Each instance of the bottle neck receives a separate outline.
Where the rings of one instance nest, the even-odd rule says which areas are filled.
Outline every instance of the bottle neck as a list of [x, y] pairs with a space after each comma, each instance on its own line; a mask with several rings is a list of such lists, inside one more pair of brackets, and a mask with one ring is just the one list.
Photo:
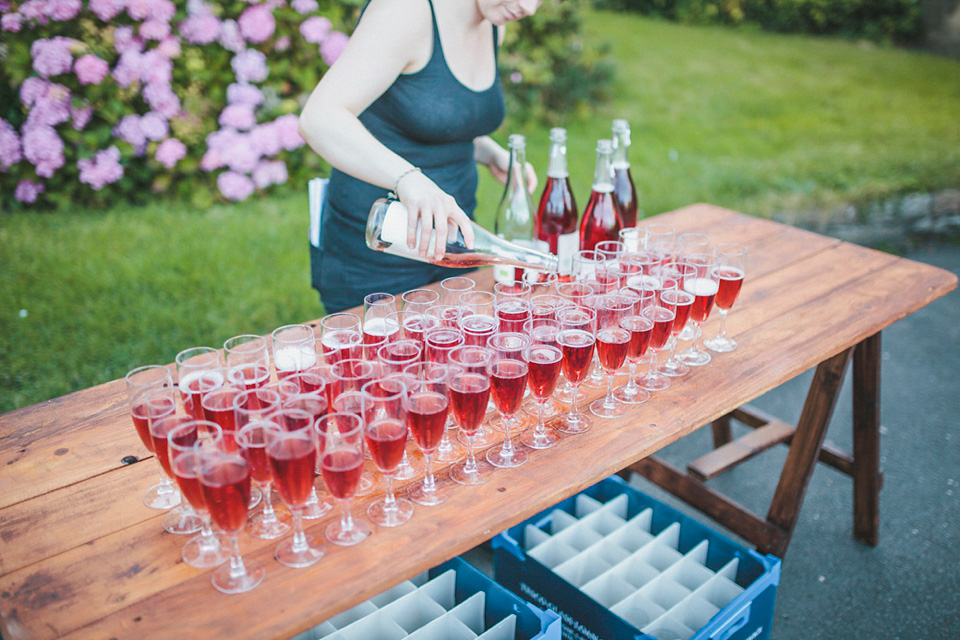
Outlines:
[[630, 144], [630, 136], [629, 131], [617, 131], [614, 135], [614, 145], [612, 161], [613, 168], [630, 168], [630, 163], [628, 157], [628, 151]]
[[612, 154], [608, 151], [598, 151], [592, 190], [599, 192], [609, 192], [613, 190], [612, 175]]
[[562, 179], [568, 177], [568, 170], [565, 143], [554, 142], [551, 146], [549, 156], [549, 161], [547, 175], [550, 178], [558, 178]]

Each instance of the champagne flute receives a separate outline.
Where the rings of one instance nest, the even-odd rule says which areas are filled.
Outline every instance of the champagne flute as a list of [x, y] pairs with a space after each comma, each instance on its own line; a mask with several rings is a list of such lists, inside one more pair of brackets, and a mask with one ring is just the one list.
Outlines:
[[253, 561], [244, 562], [240, 554], [237, 536], [246, 523], [250, 494], [250, 469], [246, 460], [237, 453], [230, 453], [198, 442], [197, 454], [199, 458], [200, 478], [204, 501], [215, 524], [229, 537], [230, 559], [210, 576], [214, 587], [227, 594], [241, 593], [251, 590], [261, 583], [265, 574], [265, 569], [259, 562]]
[[355, 314], [344, 312], [325, 316], [321, 321], [321, 345], [324, 361], [328, 364], [334, 364], [342, 359], [358, 359], [362, 357], [362, 345], [364, 338], [362, 332], [362, 324], [360, 318]]
[[[149, 430], [149, 420], [145, 398], [151, 390], [163, 388], [173, 388], [172, 376], [168, 367], [160, 365], [145, 365], [134, 368], [127, 373], [125, 378], [132, 421], [140, 439], [149, 452], [154, 453], [153, 443]], [[180, 493], [164, 472], [158, 458], [155, 456], [159, 469], [161, 481], [147, 490], [142, 497], [143, 504], [151, 508], [165, 510], [179, 505], [181, 500]]]
[[606, 394], [604, 398], [596, 400], [589, 406], [591, 413], [602, 418], [618, 417], [626, 413], [627, 406], [617, 401], [613, 393], [614, 377], [625, 361], [631, 336], [629, 332], [620, 326], [620, 320], [628, 316], [634, 307], [635, 298], [619, 293], [609, 293], [599, 298], [598, 310], [596, 318], [596, 348], [600, 364], [607, 376]]
[[662, 306], [653, 306], [642, 310], [641, 315], [651, 320], [654, 324], [651, 334], [648, 349], [651, 353], [648, 373], [636, 379], [640, 386], [649, 391], [660, 391], [669, 388], [670, 380], [658, 372], [658, 357], [659, 353], [667, 343], [675, 317], [675, 312]]
[[476, 289], [476, 282], [472, 279], [468, 277], [458, 276], [444, 278], [440, 283], [441, 293], [440, 303], [444, 305], [453, 306], [457, 306], [462, 295]]
[[241, 391], [234, 397], [234, 419], [238, 431], [247, 424], [253, 421], [266, 419], [268, 415], [280, 408], [281, 398], [279, 393], [276, 389], [266, 388]]
[[498, 331], [506, 333], [518, 333], [522, 332], [524, 323], [531, 319], [532, 315], [532, 307], [530, 301], [525, 298], [517, 296], [506, 296], [498, 299], [495, 305], [496, 316], [499, 327]]
[[467, 446], [467, 456], [463, 462], [451, 468], [450, 476], [456, 483], [468, 485], [480, 484], [486, 481], [493, 468], [485, 459], [478, 461], [475, 455], [476, 440], [485, 416], [490, 393], [490, 381], [487, 369], [493, 358], [493, 352], [486, 347], [463, 345], [453, 350], [449, 355], [451, 370], [449, 388], [451, 405], [455, 419], [460, 428], [460, 433]]
[[401, 373], [406, 366], [423, 360], [423, 346], [419, 341], [412, 339], [398, 339], [381, 346], [377, 353], [377, 359], [387, 373]]
[[511, 468], [524, 464], [528, 457], [525, 449], [515, 447], [510, 432], [519, 432], [522, 424], [515, 416], [522, 402], [529, 370], [528, 364], [523, 358], [524, 352], [531, 342], [530, 337], [522, 333], [510, 332], [500, 332], [488, 338], [488, 346], [493, 352], [493, 359], [488, 367], [491, 392], [494, 402], [501, 415], [500, 425], [505, 437], [499, 450], [490, 449], [485, 456], [494, 467]]
[[347, 391], [361, 391], [363, 385], [374, 377], [375, 369], [373, 363], [357, 358], [346, 358], [338, 361], [331, 366], [330, 372], [332, 380], [329, 397], [333, 403], [339, 395]]
[[714, 269], [716, 273], [718, 284], [718, 289], [715, 299], [715, 305], [721, 318], [718, 334], [714, 337], [704, 341], [704, 346], [715, 352], [722, 353], [733, 351], [737, 346], [736, 341], [726, 335], [726, 319], [729, 311], [737, 299], [744, 279], [747, 250], [743, 245], [735, 243], [719, 243], [714, 249]]
[[662, 307], [672, 310], [675, 315], [667, 345], [668, 355], [667, 361], [658, 368], [661, 374], [671, 377], [681, 377], [689, 373], [689, 368], [677, 359], [675, 355], [677, 344], [689, 318], [694, 301], [694, 296], [688, 292], [676, 289], [672, 289], [661, 292], [660, 301]]
[[404, 371], [408, 384], [408, 393], [403, 401], [408, 427], [424, 455], [425, 465], [425, 473], [423, 481], [408, 488], [408, 497], [419, 505], [430, 506], [440, 504], [448, 498], [451, 492], [451, 484], [436, 478], [433, 471], [433, 455], [444, 433], [446, 419], [449, 408], [449, 365], [427, 362], [409, 365]]
[[[372, 396], [360, 390], [355, 391], [345, 391], [338, 396], [332, 406], [332, 411], [340, 413], [352, 413], [361, 418], [362, 423], [366, 425], [374, 419], [376, 409]], [[356, 491], [357, 496], [366, 496], [373, 492], [379, 484], [379, 478], [372, 472], [364, 467], [361, 474], [360, 482]], [[371, 458], [370, 452], [364, 450], [365, 458]], [[373, 378], [362, 386], [366, 387]]]
[[459, 304], [464, 309], [459, 320], [459, 325], [464, 334], [465, 344], [485, 347], [487, 338], [495, 333], [498, 327], [495, 309], [496, 297], [493, 293], [486, 291], [471, 291], [460, 295]]
[[428, 308], [439, 302], [440, 298], [440, 294], [434, 290], [421, 288], [408, 291], [402, 294], [402, 310], [420, 314], [424, 314]]
[[560, 323], [561, 330], [557, 335], [557, 342], [562, 352], [561, 366], [564, 376], [573, 388], [570, 403], [570, 409], [558, 430], [567, 433], [582, 433], [590, 428], [590, 420], [577, 410], [579, 386], [586, 376], [591, 364], [595, 343], [595, 328], [596, 314], [594, 310], [584, 307], [560, 309], [557, 314], [557, 319]]
[[539, 271], [531, 269], [525, 269], [523, 275], [523, 282], [530, 286], [530, 297], [538, 295], [548, 295], [556, 293], [556, 287], [559, 282], [559, 274], [555, 272], [551, 272]]
[[[176, 421], [179, 423], [167, 432], [168, 453], [172, 470], [183, 495], [201, 520], [201, 533], [189, 539], [182, 549], [181, 556], [184, 562], [193, 568], [208, 568], [220, 565], [228, 558], [227, 550], [223, 548], [220, 537], [215, 534], [211, 526], [211, 518], [205, 502], [200, 479], [200, 464], [197, 454], [198, 446], [211, 446], [225, 451], [222, 428], [214, 422], [204, 420]], [[205, 441], [207, 445], [197, 444]]]
[[572, 257], [572, 276], [574, 282], [582, 282], [587, 279], [590, 275], [596, 272], [598, 268], [602, 266], [606, 259], [600, 253], [595, 250], [580, 250]]
[[[650, 396], [648, 391], [640, 387], [636, 380], [636, 373], [637, 365], [646, 352], [650, 342], [650, 337], [654, 326], [652, 320], [641, 315], [642, 310], [635, 310], [620, 320], [620, 327], [631, 333], [628, 348], [627, 357], [629, 364], [628, 383], [614, 390], [614, 395], [616, 399], [625, 404], [641, 404], [647, 401]], [[646, 291], [652, 296], [652, 292]]]
[[557, 311], [561, 308], [572, 304], [558, 294], [540, 294], [531, 297], [531, 316], [533, 320], [541, 320], [545, 319], [550, 320], [555, 319]]
[[521, 434], [520, 439], [523, 444], [533, 449], [545, 449], [556, 445], [559, 439], [555, 430], [545, 428], [545, 408], [555, 388], [559, 378], [562, 356], [562, 351], [554, 344], [547, 344], [540, 342], [536, 342], [527, 348], [524, 357], [529, 366], [528, 385], [538, 407], [536, 426], [531, 430], [526, 430]]
[[[298, 393], [282, 398], [280, 408], [269, 417], [275, 421], [285, 430], [290, 431], [312, 427], [316, 420], [327, 412], [329, 406], [327, 396], [320, 391], [308, 393]], [[332, 502], [325, 497], [321, 499], [314, 484], [310, 489], [310, 494], [301, 511], [303, 518], [309, 520], [319, 519], [331, 511], [333, 507]], [[317, 460], [314, 477], [320, 476], [319, 460]]]
[[425, 340], [424, 335], [427, 330], [439, 324], [438, 319], [434, 317], [425, 315], [426, 308], [423, 312], [407, 310], [407, 309], [391, 314], [387, 317], [394, 321], [400, 329], [399, 337], [402, 339], [413, 339], [420, 343], [421, 347], [425, 349]]
[[[454, 349], [464, 343], [464, 337], [462, 332], [458, 327], [440, 326], [430, 329], [425, 333], [426, 353], [426, 360], [443, 364], [448, 363], [448, 354]], [[453, 417], [448, 413], [446, 428], [435, 453], [434, 460], [441, 463], [453, 463], [463, 459], [466, 453], [464, 448], [450, 438], [450, 431], [456, 427]], [[438, 308], [433, 306], [427, 313]]]
[[267, 427], [267, 446], [266, 451], [272, 478], [281, 497], [293, 515], [293, 536], [280, 543], [275, 550], [275, 558], [283, 565], [294, 568], [300, 568], [312, 565], [324, 555], [323, 543], [316, 538], [304, 533], [302, 512], [314, 486], [317, 452], [316, 436], [312, 428], [287, 431], [281, 428]]
[[281, 537], [290, 531], [290, 525], [278, 516], [272, 502], [272, 476], [266, 451], [269, 428], [277, 428], [277, 423], [267, 420], [257, 419], [246, 423], [236, 434], [236, 441], [242, 454], [250, 466], [252, 480], [260, 487], [264, 497], [262, 510], [248, 520], [247, 531], [251, 536], [262, 539], [275, 539]]
[[375, 407], [374, 417], [365, 426], [364, 435], [371, 457], [385, 480], [384, 497], [372, 503], [366, 511], [371, 521], [381, 526], [392, 527], [404, 524], [413, 516], [414, 504], [405, 498], [394, 496], [394, 476], [402, 460], [408, 436], [406, 418], [403, 412], [403, 399], [408, 391], [400, 376], [395, 375], [375, 379], [365, 385], [362, 393], [370, 397]]
[[354, 518], [350, 510], [350, 502], [356, 493], [364, 465], [364, 432], [362, 419], [356, 414], [334, 412], [320, 418], [316, 424], [316, 432], [319, 438], [319, 452], [323, 477], [328, 490], [341, 504], [341, 518], [327, 526], [325, 532], [327, 539], [332, 543], [343, 546], [351, 546], [359, 543], [371, 533], [365, 522]]
[[283, 379], [297, 372], [311, 368], [317, 364], [316, 340], [313, 328], [308, 325], [300, 324], [292, 324], [279, 327], [271, 332], [271, 343], [274, 368], [279, 379]]
[[706, 254], [694, 254], [687, 257], [696, 267], [695, 274], [685, 274], [683, 281], [683, 289], [694, 296], [694, 301], [691, 307], [690, 319], [695, 326], [695, 334], [693, 342], [690, 347], [679, 354], [676, 359], [689, 366], [702, 366], [710, 362], [712, 358], [709, 352], [699, 348], [699, 343], [702, 336], [702, 326], [710, 314], [719, 286], [718, 272], [715, 270], [713, 256]]
[[656, 244], [666, 241], [671, 241], [675, 238], [676, 232], [672, 226], [660, 223], [651, 223], [645, 225], [643, 229], [643, 241], [642, 248], [645, 250], [652, 250]]
[[396, 298], [391, 294], [382, 292], [370, 293], [364, 297], [364, 307], [362, 325], [364, 345], [381, 342], [381, 337], [386, 342], [395, 338], [399, 328], [396, 324], [387, 322], [387, 316], [397, 311]]
[[178, 376], [178, 387], [184, 407], [185, 412], [193, 419], [205, 419], [201, 403], [202, 394], [224, 383], [223, 364], [220, 352], [212, 347], [201, 346], [186, 349], [178, 353], [175, 359]]
[[531, 285], [521, 280], [517, 280], [509, 283], [498, 282], [493, 285], [493, 292], [497, 299], [500, 300], [513, 298], [518, 299], [529, 299], [531, 292]]
[[[177, 406], [176, 399], [172, 388], [162, 387], [149, 392], [144, 399], [153, 449], [164, 473], [170, 479], [174, 478], [170, 460], [167, 436], [172, 429], [189, 418], [178, 415], [176, 411]], [[201, 530], [202, 523], [200, 517], [196, 514], [187, 500], [182, 500], [179, 506], [169, 509], [160, 522], [167, 532], [177, 534], [191, 534]]]
[[224, 343], [224, 350], [226, 365], [227, 382], [241, 390], [246, 390], [262, 388], [269, 380], [270, 376], [268, 343], [264, 337], [251, 334], [243, 334], [227, 339]]

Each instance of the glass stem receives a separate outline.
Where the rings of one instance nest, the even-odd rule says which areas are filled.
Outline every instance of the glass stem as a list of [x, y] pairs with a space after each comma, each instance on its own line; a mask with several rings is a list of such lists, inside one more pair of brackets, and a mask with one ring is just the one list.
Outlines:
[[616, 406], [616, 402], [613, 395], [613, 387], [615, 375], [615, 372], [607, 372], [607, 387], [606, 394], [603, 405], [606, 408], [612, 408]]
[[383, 474], [385, 481], [385, 492], [383, 509], [386, 511], [395, 510], [397, 509], [397, 505], [394, 493], [393, 484], [393, 473], [385, 474]]
[[723, 339], [726, 337], [726, 332], [725, 328], [728, 311], [724, 309], [717, 308], [719, 312], [721, 317], [720, 327], [717, 336], [718, 338]]
[[157, 492], [161, 495], [171, 494], [177, 490], [173, 482], [166, 474], [159, 459], [155, 457], [160, 478], [160, 483]]
[[230, 577], [234, 579], [242, 577], [247, 574], [242, 558], [240, 554], [238, 541], [236, 533], [234, 533], [229, 535], [230, 550]]
[[575, 421], [578, 419], [577, 402], [577, 398], [579, 394], [579, 385], [573, 385], [573, 392], [570, 409], [568, 416], [571, 420]]
[[302, 507], [292, 509], [294, 524], [294, 534], [292, 540], [291, 550], [296, 553], [300, 553], [308, 548], [308, 544], [302, 525]]
[[631, 397], [637, 394], [638, 388], [635, 378], [638, 362], [632, 359], [629, 362], [628, 382], [625, 388], [624, 392], [624, 396]]
[[350, 508], [350, 499], [341, 500], [341, 531], [350, 531], [354, 529], [354, 524]]
[[513, 456], [514, 448], [511, 437], [511, 426], [513, 419], [513, 415], [504, 415], [501, 422], [504, 434], [504, 439], [501, 454], [503, 457], [508, 458]]
[[204, 512], [201, 516], [201, 531], [200, 546], [205, 549], [208, 550], [219, 548], [219, 541], [215, 535], [211, 526], [211, 520], [208, 513]]
[[467, 450], [468, 454], [464, 466], [464, 472], [468, 474], [475, 474], [479, 468], [475, 457], [474, 448], [474, 436], [467, 436]]
[[262, 516], [261, 521], [265, 523], [272, 523], [277, 521], [277, 517], [272, 502], [271, 487], [269, 482], [261, 486], [264, 505], [262, 511]]
[[428, 453], [424, 452], [425, 466], [425, 476], [423, 482], [424, 493], [433, 493], [436, 489], [435, 479], [433, 474], [432, 453]]
[[542, 439], [546, 432], [544, 421], [544, 412], [547, 399], [545, 397], [543, 400], [537, 399], [538, 413], [537, 423], [534, 431], [535, 439]]

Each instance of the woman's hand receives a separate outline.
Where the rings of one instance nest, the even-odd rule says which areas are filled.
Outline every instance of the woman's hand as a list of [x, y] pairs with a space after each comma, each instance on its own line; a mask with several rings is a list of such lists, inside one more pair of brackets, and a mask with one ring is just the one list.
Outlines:
[[[442, 190], [432, 180], [417, 170], [404, 175], [396, 186], [396, 195], [408, 210], [408, 232], [407, 237], [408, 247], [412, 249], [418, 245], [417, 230], [418, 221], [420, 225], [419, 240], [419, 253], [422, 257], [439, 261], [444, 256], [446, 241], [455, 238], [458, 230], [462, 233], [467, 248], [473, 249], [474, 237], [471, 221], [457, 204], [454, 198]], [[434, 242], [430, 242], [431, 232], [436, 230]]]
[[[510, 153], [488, 136], [482, 136], [474, 140], [475, 151], [474, 156], [477, 162], [488, 167], [491, 173], [500, 183], [505, 185], [507, 180], [510, 160]], [[525, 176], [529, 192], [533, 195], [539, 182], [533, 165], [527, 161], [524, 168]]]

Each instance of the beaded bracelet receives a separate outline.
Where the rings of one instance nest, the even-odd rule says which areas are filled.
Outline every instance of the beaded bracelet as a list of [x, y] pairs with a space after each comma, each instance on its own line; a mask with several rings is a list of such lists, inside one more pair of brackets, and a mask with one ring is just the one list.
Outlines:
[[392, 191], [393, 195], [398, 197], [398, 193], [397, 190], [402, 179], [409, 174], [414, 172], [418, 172], [422, 173], [421, 169], [415, 166], [401, 173], [400, 175], [396, 180]]

